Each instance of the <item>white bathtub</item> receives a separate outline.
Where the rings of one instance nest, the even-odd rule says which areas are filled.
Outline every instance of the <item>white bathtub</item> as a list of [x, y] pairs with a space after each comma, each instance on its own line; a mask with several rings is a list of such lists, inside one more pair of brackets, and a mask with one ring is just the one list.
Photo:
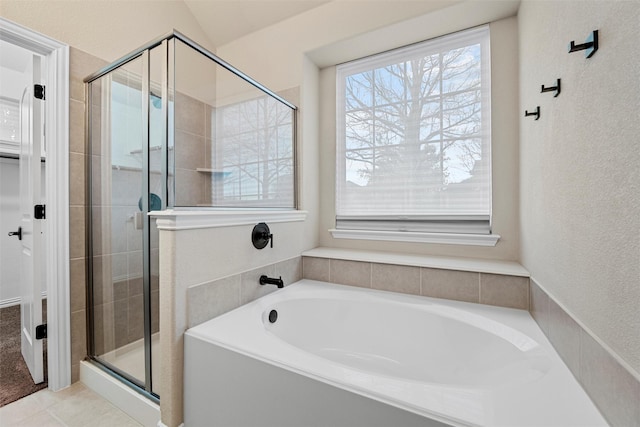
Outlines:
[[[527, 311], [398, 294], [303, 280], [189, 330], [185, 335], [185, 426], [426, 426], [599, 426], [607, 424], [562, 362]], [[272, 324], [268, 317], [274, 309], [278, 319]]]

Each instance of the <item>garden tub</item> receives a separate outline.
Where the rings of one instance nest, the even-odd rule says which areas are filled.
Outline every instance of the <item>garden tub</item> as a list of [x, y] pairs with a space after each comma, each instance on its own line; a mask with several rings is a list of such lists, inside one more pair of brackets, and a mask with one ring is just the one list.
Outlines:
[[185, 335], [185, 425], [256, 426], [573, 426], [598, 426], [607, 424], [559, 357], [527, 311], [393, 293], [307, 280], [303, 280], [188, 330]]

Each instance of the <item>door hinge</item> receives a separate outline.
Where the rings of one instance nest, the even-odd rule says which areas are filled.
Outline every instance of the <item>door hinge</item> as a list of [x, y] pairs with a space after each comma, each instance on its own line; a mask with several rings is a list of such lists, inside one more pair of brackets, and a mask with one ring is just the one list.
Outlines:
[[36, 329], [35, 333], [36, 339], [40, 340], [41, 339], [47, 338], [47, 324], [42, 324], [37, 326], [36, 325]]
[[35, 84], [34, 87], [34, 97], [38, 99], [45, 100], [45, 86], [43, 85]]
[[35, 205], [34, 208], [34, 218], [37, 219], [45, 219], [46, 217], [46, 205]]

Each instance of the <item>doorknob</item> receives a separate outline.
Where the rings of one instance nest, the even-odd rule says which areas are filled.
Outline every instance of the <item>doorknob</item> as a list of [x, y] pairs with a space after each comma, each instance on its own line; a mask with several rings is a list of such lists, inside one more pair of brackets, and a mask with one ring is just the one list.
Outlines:
[[22, 228], [20, 227], [19, 226], [18, 231], [12, 232], [10, 232], [9, 231], [8, 236], [18, 236], [18, 239], [21, 240], [22, 240]]

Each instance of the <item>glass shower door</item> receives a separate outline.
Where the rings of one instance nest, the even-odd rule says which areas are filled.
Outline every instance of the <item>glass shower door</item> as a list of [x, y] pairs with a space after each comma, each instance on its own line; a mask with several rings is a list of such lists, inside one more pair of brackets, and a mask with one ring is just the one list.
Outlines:
[[151, 291], [149, 237], [149, 222], [146, 214], [150, 204], [144, 198], [149, 195], [148, 160], [148, 131], [149, 103], [145, 97], [145, 69], [148, 65], [148, 57], [141, 55], [89, 84], [91, 160], [91, 232], [90, 236], [91, 276], [90, 296], [92, 317], [89, 350], [91, 357], [147, 391], [151, 391], [151, 379], [149, 373], [150, 349], [148, 345], [151, 325], [150, 306]]

